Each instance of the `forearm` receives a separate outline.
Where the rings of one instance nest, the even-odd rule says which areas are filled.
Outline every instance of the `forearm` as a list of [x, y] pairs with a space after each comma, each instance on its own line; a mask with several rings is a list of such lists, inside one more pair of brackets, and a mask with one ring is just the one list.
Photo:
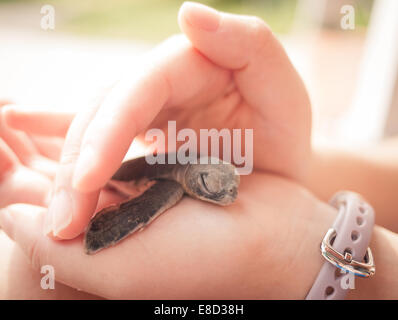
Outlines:
[[391, 232], [381, 227], [376, 226], [373, 231], [372, 238], [370, 245], [375, 260], [376, 268], [376, 273], [372, 278], [364, 279], [357, 277], [355, 279], [355, 290], [350, 290], [348, 297], [350, 299], [398, 299], [398, 235]]
[[[371, 239], [369, 246], [373, 254], [376, 267], [376, 274], [370, 278], [355, 277], [354, 288], [348, 292], [347, 299], [398, 299], [398, 235], [382, 227], [376, 225], [373, 229]], [[323, 203], [319, 203], [315, 207], [315, 213], [310, 222], [306, 222], [307, 225], [311, 224], [307, 236], [302, 238], [306, 250], [302, 251], [301, 260], [302, 264], [297, 264], [295, 269], [300, 270], [300, 275], [296, 283], [297, 287], [302, 289], [298, 297], [305, 297], [314, 282], [316, 277], [325, 261], [320, 252], [319, 245], [313, 245], [321, 240], [326, 232], [332, 225], [337, 215], [337, 210]]]
[[359, 193], [367, 199], [375, 209], [376, 213], [376, 223], [396, 232], [398, 231], [398, 198], [396, 192], [398, 189], [398, 140], [394, 139], [383, 143], [378, 146], [349, 151], [341, 151], [323, 148], [317, 148], [313, 153], [310, 169], [306, 186], [316, 195], [321, 199], [325, 201], [329, 200], [334, 193], [340, 190], [351, 190]]

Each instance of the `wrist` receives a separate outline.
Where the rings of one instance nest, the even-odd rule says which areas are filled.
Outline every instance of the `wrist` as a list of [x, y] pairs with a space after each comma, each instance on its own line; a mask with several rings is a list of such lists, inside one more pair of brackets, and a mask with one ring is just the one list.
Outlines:
[[347, 299], [398, 299], [398, 235], [386, 229], [376, 225], [373, 230], [372, 239], [370, 244], [376, 264], [376, 274], [371, 278], [367, 279], [355, 278], [355, 288], [348, 293]]
[[296, 243], [290, 246], [293, 250], [291, 253], [291, 269], [287, 273], [292, 275], [295, 279], [286, 278], [286, 291], [294, 292], [293, 299], [304, 299], [315, 281], [322, 266], [325, 261], [320, 253], [320, 244], [326, 232], [332, 225], [338, 213], [336, 209], [326, 203], [314, 199], [313, 211], [307, 217], [306, 221], [301, 221], [305, 227], [299, 229], [303, 232], [297, 233], [297, 237], [294, 237]]
[[[373, 229], [371, 239], [369, 246], [372, 251], [376, 265], [376, 274], [372, 277], [368, 278], [354, 277], [353, 289], [348, 290], [347, 299], [398, 299], [398, 235], [386, 229], [376, 225]], [[321, 268], [325, 261], [321, 255], [319, 245], [326, 232], [332, 225], [337, 215], [337, 210], [326, 204], [322, 203], [318, 203], [314, 212], [317, 212], [320, 218], [316, 223], [317, 226], [312, 228], [312, 231], [308, 233], [308, 237], [306, 238], [307, 254], [302, 256], [302, 261], [306, 261], [305, 270], [300, 278], [302, 288], [306, 288], [302, 294], [305, 296], [311, 288]], [[302, 300], [303, 296], [297, 298]]]
[[[334, 152], [328, 151], [318, 147], [312, 147], [307, 174], [304, 180], [304, 186], [320, 199], [327, 202], [332, 195], [334, 191], [330, 190], [331, 188], [329, 187], [331, 178], [328, 174], [329, 170], [331, 170], [330, 160], [333, 159]], [[328, 184], [324, 184], [327, 179]]]

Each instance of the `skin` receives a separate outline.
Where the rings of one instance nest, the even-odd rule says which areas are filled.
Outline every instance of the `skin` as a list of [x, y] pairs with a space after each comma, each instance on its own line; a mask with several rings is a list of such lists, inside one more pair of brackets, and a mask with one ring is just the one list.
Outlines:
[[122, 177], [123, 182], [137, 182], [141, 179], [155, 180], [155, 184], [151, 186], [140, 195], [119, 204], [108, 207], [96, 214], [87, 227], [84, 238], [85, 250], [87, 254], [93, 254], [105, 248], [115, 245], [125, 238], [146, 227], [156, 218], [165, 211], [179, 202], [185, 193], [196, 199], [213, 203], [219, 205], [229, 205], [235, 201], [239, 184], [239, 175], [235, 174], [235, 167], [229, 163], [209, 164], [160, 164], [148, 165], [144, 156], [123, 163], [119, 169], [112, 178], [112, 182], [117, 181], [118, 177]]
[[[318, 246], [314, 245], [336, 215], [333, 209], [316, 200], [313, 196], [297, 184], [273, 175], [254, 174], [241, 180], [239, 199], [235, 205], [222, 207], [186, 198], [159, 218], [145, 231], [127, 239], [111, 250], [105, 251], [101, 255], [89, 256], [84, 254], [82, 237], [66, 242], [57, 241], [46, 236], [41, 231], [47, 209], [43, 207], [29, 204], [36, 185], [44, 179], [51, 179], [22, 164], [12, 151], [12, 146], [8, 149], [3, 148], [1, 164], [9, 160], [10, 166], [1, 173], [1, 183], [4, 188], [2, 199], [9, 199], [0, 215], [0, 225], [14, 243], [2, 236], [3, 282], [8, 284], [2, 292], [2, 298], [29, 298], [38, 297], [46, 299], [75, 297], [81, 299], [101, 297], [112, 298], [192, 298], [209, 297], [250, 298], [283, 297], [287, 291], [291, 298], [303, 297], [322, 262], [318, 255]], [[57, 282], [56, 292], [40, 290], [40, 266], [46, 264], [54, 265]], [[103, 190], [101, 194], [99, 209], [117, 200], [116, 195]], [[300, 282], [293, 285], [291, 271], [293, 267], [307, 276], [300, 277]], [[302, 247], [303, 260], [297, 256], [297, 241], [305, 240]], [[33, 197], [43, 199], [41, 205], [45, 207], [45, 200], [50, 190], [50, 186], [48, 190], [42, 189], [42, 195]], [[280, 272], [282, 261], [298, 261]], [[19, 186], [26, 186], [25, 190], [11, 190], [9, 180]], [[245, 284], [238, 280], [240, 274], [249, 280]], [[94, 295], [90, 296], [72, 288], [77, 288]], [[316, 261], [310, 268], [304, 261]], [[8, 128], [10, 134], [16, 133], [14, 129]], [[18, 174], [22, 170], [31, 174]], [[157, 289], [153, 290], [153, 283], [157, 283]], [[194, 283], [185, 279], [197, 279]], [[124, 264], [118, 263], [123, 256]], [[271, 262], [268, 255], [275, 257]], [[290, 250], [280, 250], [286, 246]], [[149, 260], [158, 263], [148, 264]], [[104, 277], [111, 281], [103, 281]]]
[[[41, 265], [49, 264], [55, 267], [57, 281], [93, 294], [108, 298], [239, 298], [303, 298], [322, 262], [319, 256], [317, 242], [334, 218], [335, 211], [317, 200], [309, 193], [297, 185], [276, 176], [254, 174], [242, 180], [239, 199], [234, 205], [223, 207], [212, 205], [186, 197], [176, 206], [154, 221], [150, 227], [122, 242], [110, 250], [104, 250], [101, 254], [90, 256], [84, 254], [82, 237], [68, 241], [56, 241], [42, 234], [41, 229], [46, 213], [46, 208], [24, 204], [13, 204], [0, 214], [0, 223], [7, 235], [20, 245], [33, 269], [38, 270]], [[294, 275], [293, 269], [302, 275], [299, 282], [292, 282]], [[299, 255], [296, 247], [300, 240], [302, 244]], [[312, 260], [317, 262], [311, 266], [304, 262]], [[239, 281], [244, 276], [245, 282]], [[40, 283], [33, 283], [37, 288]], [[285, 266], [281, 272], [280, 265]]]
[[354, 147], [349, 150], [341, 150], [329, 147], [317, 147], [313, 153], [311, 163], [311, 169], [304, 183], [305, 186], [311, 190], [322, 200], [327, 201], [337, 190], [355, 190], [364, 196], [367, 201], [371, 203], [375, 210], [376, 214], [376, 223], [389, 229], [394, 232], [398, 232], [398, 221], [396, 208], [398, 207], [398, 198], [396, 192], [398, 188], [398, 137], [393, 137], [374, 145], [359, 147]]
[[[108, 298], [288, 298], [303, 299], [310, 288], [323, 262], [319, 252], [319, 243], [336, 216], [335, 210], [317, 199], [299, 183], [315, 189], [320, 186], [310, 177], [319, 164], [310, 148], [310, 103], [302, 83], [279, 43], [264, 23], [254, 18], [215, 13], [197, 5], [185, 4], [180, 11], [179, 22], [185, 37], [171, 38], [147, 56], [152, 64], [131, 76], [118, 83], [99, 105], [88, 108], [74, 118], [65, 140], [60, 163], [56, 168], [55, 190], [65, 189], [73, 201], [72, 217], [60, 214], [62, 208], [70, 213], [71, 207], [54, 205], [55, 196], [48, 211], [45, 203], [31, 205], [33, 188], [15, 194], [10, 191], [23, 189], [24, 175], [13, 175], [21, 170], [30, 170], [43, 178], [43, 174], [23, 163], [12, 151], [19, 144], [0, 145], [1, 155], [9, 165], [2, 169], [3, 199], [14, 199], [0, 214], [0, 224], [5, 232], [22, 249], [33, 269], [38, 270], [41, 265], [50, 264], [55, 268], [57, 281], [92, 294]], [[111, 250], [104, 251], [102, 255], [88, 256], [84, 254], [81, 234], [93, 212], [116, 199], [101, 188], [119, 166], [131, 140], [151, 123], [156, 127], [163, 127], [168, 118], [180, 120], [183, 126], [195, 128], [254, 128], [254, 174], [242, 177], [237, 202], [232, 206], [220, 207], [186, 198], [154, 222], [151, 227], [127, 239]], [[398, 242], [396, 233], [375, 226], [371, 243], [378, 269], [373, 279], [357, 279], [356, 288], [350, 294], [351, 298], [398, 298], [398, 282]], [[15, 128], [22, 128], [32, 136], [36, 133], [61, 137], [66, 133], [58, 128], [69, 128], [71, 116], [48, 113], [37, 113], [9, 106], [2, 111], [6, 122]], [[37, 284], [26, 281], [18, 285], [29, 286], [26, 290], [37, 290]], [[44, 224], [50, 234], [58, 236], [58, 241], [42, 234]], [[89, 166], [84, 160], [83, 151], [91, 153]], [[42, 198], [46, 200], [49, 190], [43, 190]], [[99, 131], [105, 139], [94, 139]], [[35, 123], [55, 123], [47, 127]]]
[[[250, 129], [254, 131], [253, 159], [255, 170], [264, 170], [300, 180], [307, 169], [310, 152], [310, 102], [302, 81], [287, 56], [283, 48], [267, 25], [259, 18], [221, 13], [199, 4], [187, 3], [180, 8], [178, 20], [183, 35], [172, 37], [158, 46], [137, 63], [110, 91], [99, 104], [85, 109], [75, 117], [68, 131], [57, 172], [57, 176], [47, 218], [45, 231], [63, 239], [73, 239], [84, 231], [96, 207], [100, 190], [119, 167], [133, 139], [152, 127], [165, 129], [169, 120], [176, 120], [179, 127], [197, 130], [207, 128]], [[101, 139], [97, 138], [101, 131]]]
[[[24, 204], [15, 204], [0, 212], [0, 224], [9, 237], [20, 246], [14, 245], [11, 257], [23, 253], [28, 262], [13, 260], [12, 268], [8, 268], [8, 277], [3, 281], [12, 281], [3, 297], [16, 297], [15, 288], [20, 288], [19, 297], [38, 295], [42, 298], [59, 298], [72, 296], [75, 288], [106, 298], [173, 299], [205, 298], [298, 299], [304, 298], [323, 262], [319, 254], [319, 241], [336, 217], [335, 210], [319, 201], [303, 188], [288, 180], [272, 175], [254, 174], [242, 180], [239, 198], [234, 206], [221, 207], [187, 198], [160, 217], [148, 228], [100, 255], [88, 256], [83, 253], [82, 237], [67, 242], [56, 241], [45, 236], [40, 232], [46, 212], [45, 208]], [[397, 273], [398, 255], [390, 250], [398, 244], [397, 236], [380, 227], [375, 227], [371, 244], [377, 263], [377, 273], [373, 279], [356, 279], [356, 289], [351, 292], [351, 298], [393, 298], [398, 296], [398, 284], [391, 275]], [[44, 294], [39, 285], [38, 269], [46, 263], [54, 266], [57, 280], [64, 284], [55, 286], [62, 291], [56, 296]], [[35, 276], [29, 279], [15, 276], [17, 267]], [[75, 298], [89, 297], [76, 295]], [[61, 292], [69, 287], [65, 294]]]

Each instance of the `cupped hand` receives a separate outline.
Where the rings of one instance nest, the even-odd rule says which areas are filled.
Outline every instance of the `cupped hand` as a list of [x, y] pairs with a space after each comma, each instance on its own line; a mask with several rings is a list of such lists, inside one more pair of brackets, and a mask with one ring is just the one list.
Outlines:
[[[299, 181], [305, 173], [310, 150], [310, 103], [302, 81], [289, 60], [281, 45], [264, 22], [257, 18], [223, 13], [199, 4], [185, 3], [180, 9], [178, 22], [184, 35], [170, 38], [129, 69], [128, 75], [117, 83], [98, 106], [86, 109], [75, 117], [68, 131], [56, 179], [55, 194], [50, 205], [45, 230], [60, 238], [69, 239], [76, 237], [84, 230], [96, 207], [100, 189], [119, 167], [133, 139], [152, 127], [165, 129], [169, 120], [176, 120], [178, 128], [191, 128], [195, 130], [210, 128], [253, 129], [254, 138], [253, 157], [255, 170], [267, 170]], [[9, 122], [18, 127], [18, 112], [10, 112]], [[40, 131], [44, 126], [24, 124], [24, 130]], [[63, 131], [63, 125], [53, 131]]]
[[334, 209], [320, 202], [294, 182], [272, 175], [254, 173], [242, 178], [239, 197], [234, 205], [222, 207], [185, 197], [178, 205], [168, 210], [142, 231], [127, 238], [115, 246], [103, 250], [93, 255], [85, 255], [82, 236], [72, 240], [56, 241], [42, 234], [41, 230], [47, 209], [41, 207], [22, 204], [11, 205], [0, 212], [0, 223], [7, 235], [19, 244], [35, 268], [45, 265], [53, 265], [56, 280], [67, 285], [102, 297], [122, 299], [263, 299], [268, 298], [303, 299], [310, 288], [323, 262], [319, 254], [319, 242], [337, 214]]
[[[188, 298], [303, 298], [310, 287], [323, 261], [319, 257], [319, 241], [336, 215], [333, 209], [321, 203], [298, 185], [288, 180], [276, 176], [257, 173], [242, 178], [237, 201], [231, 206], [221, 207], [186, 197], [176, 206], [168, 210], [144, 230], [127, 238], [116, 246], [104, 250], [90, 257], [84, 253], [82, 237], [61, 242], [42, 235], [42, 229], [47, 211], [44, 200], [49, 191], [51, 177], [20, 163], [13, 150], [14, 145], [9, 138], [10, 147], [4, 143], [0, 147], [2, 164], [10, 163], [12, 170], [2, 171], [2, 176], [13, 176], [20, 170], [15, 179], [22, 190], [9, 189], [7, 194], [1, 193], [3, 199], [8, 199], [9, 206], [0, 211], [0, 225], [10, 238], [20, 246], [33, 267], [39, 270], [42, 265], [54, 266], [56, 280], [74, 288], [106, 298], [161, 298], [165, 299]], [[50, 146], [43, 136], [39, 149], [57, 155], [60, 146]], [[46, 117], [53, 117], [53, 124], [60, 124], [68, 119], [48, 113]], [[38, 186], [43, 186], [42, 196], [32, 197]], [[120, 199], [110, 197], [102, 202], [103, 206]], [[8, 127], [7, 136], [19, 133]], [[30, 141], [28, 136], [23, 135], [25, 146]]]
[[15, 203], [23, 202], [38, 205], [45, 205], [49, 195], [52, 183], [52, 179], [55, 175], [57, 163], [51, 156], [56, 157], [60, 149], [60, 145], [56, 145], [47, 138], [39, 139], [35, 139], [23, 132], [15, 130], [8, 126], [5, 120], [4, 106], [9, 102], [0, 102], [0, 208]]
[[[64, 141], [63, 137], [58, 137], [54, 135], [31, 135], [19, 130], [17, 130], [9, 126], [6, 120], [6, 114], [16, 106], [9, 103], [4, 103], [4, 106], [0, 100], [0, 209], [12, 204], [23, 203], [47, 207], [50, 199], [56, 171], [58, 166], [58, 162]], [[98, 203], [98, 210], [112, 203], [118, 202], [124, 199], [124, 197], [110, 190], [106, 189], [100, 193], [101, 197]], [[53, 122], [58, 129], [64, 122], [70, 122], [71, 116], [63, 113], [52, 116], [56, 117]], [[24, 110], [26, 109], [18, 105], [17, 110]], [[53, 130], [47, 128], [47, 132]]]

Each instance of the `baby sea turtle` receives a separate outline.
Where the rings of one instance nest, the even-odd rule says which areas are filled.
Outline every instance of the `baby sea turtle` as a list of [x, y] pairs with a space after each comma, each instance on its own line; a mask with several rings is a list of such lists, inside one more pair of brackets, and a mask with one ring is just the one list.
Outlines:
[[141, 157], [124, 162], [112, 178], [112, 181], [121, 182], [136, 182], [145, 180], [154, 181], [153, 185], [140, 195], [123, 203], [105, 208], [96, 214], [88, 226], [84, 239], [84, 246], [87, 254], [92, 254], [117, 243], [128, 236], [144, 227], [169, 208], [173, 206], [183, 197], [184, 193], [194, 198], [220, 205], [229, 205], [236, 199], [240, 178], [233, 165], [215, 158], [199, 158], [197, 163], [179, 164], [148, 164], [145, 157]]

